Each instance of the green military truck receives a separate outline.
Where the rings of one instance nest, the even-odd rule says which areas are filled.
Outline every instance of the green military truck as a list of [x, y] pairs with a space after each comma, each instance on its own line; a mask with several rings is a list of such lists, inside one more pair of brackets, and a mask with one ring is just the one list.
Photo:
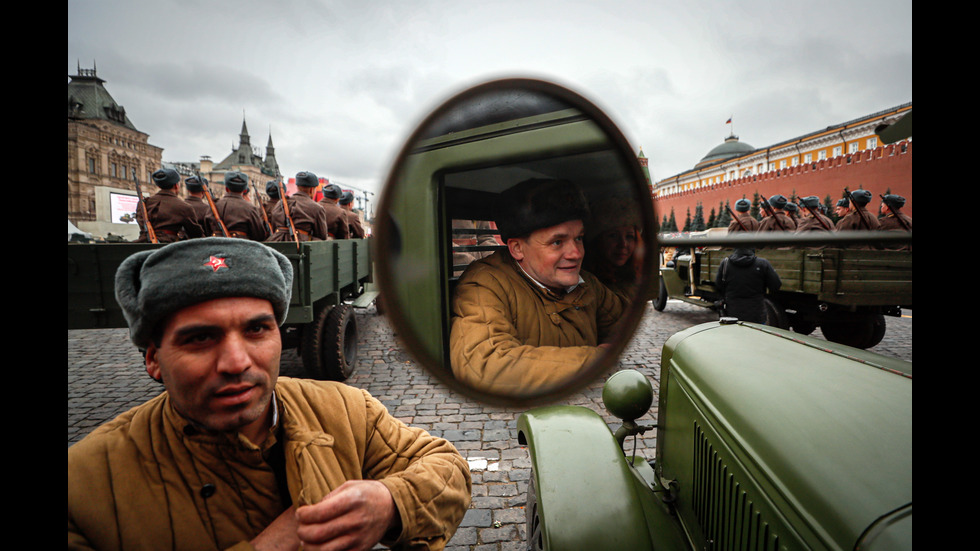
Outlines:
[[[290, 258], [294, 271], [292, 295], [285, 323], [282, 327], [283, 348], [298, 348], [305, 370], [311, 378], [343, 381], [351, 375], [356, 367], [357, 327], [353, 308], [368, 305], [378, 293], [371, 289], [373, 270], [370, 239], [321, 241], [270, 243], [265, 244]], [[68, 329], [124, 328], [128, 326], [114, 295], [114, 275], [120, 263], [134, 252], [165, 246], [161, 244], [137, 243], [70, 243], [68, 247]]]
[[[828, 340], [863, 349], [873, 347], [881, 341], [886, 331], [885, 316], [901, 316], [901, 309], [912, 309], [912, 251], [885, 250], [829, 247], [768, 247], [755, 250], [756, 254], [772, 263], [782, 282], [781, 290], [765, 298], [768, 324], [808, 335], [818, 327]], [[733, 248], [711, 247], [694, 247], [678, 253], [675, 248], [667, 248], [661, 253], [660, 293], [653, 303], [658, 312], [666, 308], [668, 297], [707, 308], [718, 309], [722, 298], [716, 288], [715, 281], [721, 261], [733, 252]], [[701, 237], [715, 237], [719, 234], [711, 231], [691, 237], [694, 243]]]
[[[608, 377], [601, 394], [609, 413], [623, 422], [614, 430], [592, 408], [544, 404], [578, 391], [613, 368], [647, 303], [642, 298], [658, 286], [657, 261], [650, 254], [644, 266], [644, 281], [613, 351], [581, 371], [584, 377], [550, 395], [492, 396], [454, 381], [448, 366], [447, 344], [453, 284], [460, 267], [454, 262], [453, 219], [488, 220], [494, 195], [530, 174], [581, 179], [596, 198], [611, 180], [646, 202], [649, 194], [632, 152], [590, 103], [552, 84], [516, 79], [479, 85], [447, 101], [420, 125], [395, 161], [379, 207], [377, 277], [393, 327], [419, 363], [449, 386], [478, 401], [532, 407], [518, 418], [516, 436], [527, 448], [532, 468], [527, 491], [527, 549], [572, 551], [865, 549], [873, 551], [912, 548], [912, 364], [784, 329], [727, 318], [689, 328], [670, 337], [663, 347], [654, 426], [639, 421], [654, 407], [654, 384], [639, 371], [623, 370]], [[866, 304], [847, 302], [857, 281], [850, 271], [870, 268], [849, 251], [779, 251], [798, 271], [783, 276], [787, 295], [798, 286], [816, 299], [827, 298], [827, 310], [859, 311]], [[690, 260], [660, 272], [703, 292], [726, 250], [697, 250], [692, 273]], [[656, 456], [651, 459], [638, 457], [628, 446], [629, 437], [656, 430]], [[876, 254], [875, 271], [889, 271], [902, 255]], [[802, 330], [804, 307], [781, 310]], [[688, 238], [660, 244], [697, 249], [699, 240]], [[644, 235], [654, 235], [655, 217], [644, 211]], [[873, 304], [882, 314], [888, 306], [911, 305], [910, 299]], [[677, 297], [711, 303], [681, 290]], [[657, 251], [658, 243], [651, 238], [648, 251]], [[520, 102], [530, 96], [547, 101]], [[541, 110], [553, 98], [558, 104]]]

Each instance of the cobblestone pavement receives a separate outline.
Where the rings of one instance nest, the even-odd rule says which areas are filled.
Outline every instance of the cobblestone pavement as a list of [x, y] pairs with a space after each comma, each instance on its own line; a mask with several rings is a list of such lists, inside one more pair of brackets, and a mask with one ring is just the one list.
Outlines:
[[[472, 505], [447, 549], [458, 551], [498, 551], [524, 549], [525, 530], [525, 494], [532, 467], [526, 449], [517, 443], [516, 422], [522, 409], [481, 405], [451, 391], [416, 365], [399, 346], [388, 322], [371, 307], [357, 312], [359, 342], [357, 371], [347, 383], [366, 390], [383, 402], [397, 418], [451, 440], [470, 463], [473, 480]], [[139, 354], [129, 341], [126, 329], [68, 331], [68, 442], [69, 446], [100, 424], [160, 393], [162, 387], [144, 373]], [[619, 368], [634, 368], [649, 376], [657, 391], [661, 348], [668, 337], [683, 328], [718, 319], [713, 312], [677, 301], [670, 301], [662, 313], [649, 307], [638, 330], [619, 362]], [[886, 317], [888, 328], [884, 340], [872, 350], [882, 354], [912, 361], [912, 326], [911, 311], [901, 318]], [[601, 380], [560, 403], [588, 406], [603, 416], [612, 428], [618, 426], [617, 420], [606, 413], [601, 403]], [[301, 362], [294, 350], [283, 353], [282, 375], [303, 377]], [[651, 430], [635, 441], [637, 455], [653, 459], [656, 434]], [[639, 422], [655, 423], [656, 407]], [[822, 338], [819, 329], [812, 335]]]

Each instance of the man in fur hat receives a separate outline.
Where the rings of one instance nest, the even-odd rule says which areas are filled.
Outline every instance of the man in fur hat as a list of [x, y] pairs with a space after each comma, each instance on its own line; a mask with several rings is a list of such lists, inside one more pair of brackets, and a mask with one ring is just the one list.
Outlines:
[[456, 378], [479, 389], [502, 393], [531, 393], [546, 390], [567, 381], [600, 355], [600, 348], [625, 310], [622, 300], [592, 275], [583, 271], [585, 225], [590, 215], [585, 197], [577, 187], [567, 181], [532, 179], [520, 183], [502, 193], [498, 201], [496, 223], [507, 249], [498, 251], [469, 265], [456, 286], [452, 312], [450, 343], [451, 367]]
[[461, 521], [470, 501], [471, 482], [467, 463], [450, 442], [398, 421], [368, 392], [335, 382], [279, 377], [282, 325], [291, 299], [293, 268], [289, 259], [264, 244], [242, 239], [215, 237], [181, 241], [157, 249], [135, 253], [122, 262], [115, 276], [115, 295], [129, 326], [132, 342], [144, 353], [146, 373], [163, 384], [165, 392], [98, 428], [68, 449], [68, 549], [132, 550], [319, 549], [326, 542], [348, 549], [371, 549], [379, 541], [396, 549], [442, 549]]
[[[159, 189], [157, 193], [143, 200], [152, 227], [158, 242], [163, 243], [170, 243], [180, 239], [202, 237], [205, 231], [197, 220], [197, 216], [193, 208], [178, 196], [180, 177], [176, 170], [169, 168], [163, 168], [152, 173], [152, 179]], [[143, 219], [142, 210], [137, 210], [137, 219], [141, 227], [141, 232], [135, 242], [150, 242], [149, 235]]]

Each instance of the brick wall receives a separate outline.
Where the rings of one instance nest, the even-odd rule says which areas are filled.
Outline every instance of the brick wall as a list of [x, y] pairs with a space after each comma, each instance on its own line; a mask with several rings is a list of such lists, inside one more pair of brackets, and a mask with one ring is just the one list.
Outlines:
[[887, 191], [905, 197], [907, 201], [902, 211], [912, 217], [914, 202], [912, 191], [912, 142], [901, 142], [874, 149], [738, 179], [726, 181], [654, 200], [654, 207], [658, 223], [673, 210], [678, 227], [683, 225], [689, 208], [693, 217], [697, 204], [701, 202], [706, 221], [712, 209], [716, 210], [727, 201], [734, 210], [734, 203], [743, 196], [752, 201], [755, 193], [768, 197], [778, 193], [790, 198], [794, 193], [798, 197], [816, 195], [822, 201], [828, 195], [835, 201], [841, 197], [845, 186], [851, 190], [862, 188], [873, 192], [874, 198], [869, 206], [876, 212], [880, 203], [879, 195]]

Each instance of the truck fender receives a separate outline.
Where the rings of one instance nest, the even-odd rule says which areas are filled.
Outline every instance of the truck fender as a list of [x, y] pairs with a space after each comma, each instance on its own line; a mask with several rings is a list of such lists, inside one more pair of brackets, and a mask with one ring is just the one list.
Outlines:
[[622, 451], [604, 420], [592, 410], [581, 406], [547, 406], [523, 413], [518, 420], [518, 439], [521, 444], [527, 445], [533, 469], [532, 480], [537, 496], [537, 510], [543, 549], [576, 550], [627, 549], [637, 551], [652, 549], [651, 539], [638, 494], [635, 478]]

